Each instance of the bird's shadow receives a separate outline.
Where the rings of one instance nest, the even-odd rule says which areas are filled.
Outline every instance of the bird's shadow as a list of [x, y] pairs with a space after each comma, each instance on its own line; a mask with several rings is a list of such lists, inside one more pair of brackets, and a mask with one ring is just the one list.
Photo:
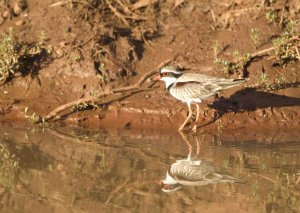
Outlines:
[[[222, 97], [215, 101], [211, 104], [208, 104], [209, 107], [216, 110], [213, 120], [208, 123], [212, 123], [227, 113], [233, 112], [235, 113], [251, 111], [254, 111], [258, 109], [262, 109], [272, 107], [278, 108], [282, 107], [295, 106], [300, 106], [300, 98], [286, 96], [284, 95], [278, 95], [270, 92], [260, 91], [255, 88], [245, 88], [245, 89], [238, 91], [232, 95], [228, 98]], [[291, 85], [286, 85], [285, 84], [286, 88], [291, 87], [296, 87], [300, 85], [300, 81]]]

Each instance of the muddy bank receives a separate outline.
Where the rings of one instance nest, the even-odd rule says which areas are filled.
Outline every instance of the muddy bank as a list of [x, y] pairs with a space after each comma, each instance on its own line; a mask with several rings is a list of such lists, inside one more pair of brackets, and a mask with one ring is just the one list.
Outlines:
[[[1, 7], [2, 17], [5, 11], [11, 11], [10, 17], [3, 18], [0, 27], [1, 32], [5, 32], [12, 25], [17, 38], [28, 43], [40, 43], [40, 36], [43, 31], [43, 44], [51, 49], [48, 59], [39, 63], [33, 71], [14, 76], [1, 86], [0, 101], [0, 122], [5, 123], [10, 122], [29, 123], [39, 116], [44, 116], [56, 108], [72, 101], [116, 88], [131, 85], [139, 80], [141, 76], [167, 59], [172, 59], [170, 64], [192, 71], [214, 76], [234, 78], [243, 76], [249, 79], [243, 86], [225, 91], [216, 99], [209, 100], [201, 106], [201, 118], [198, 124], [199, 129], [205, 131], [242, 131], [246, 129], [253, 131], [280, 130], [298, 130], [300, 125], [300, 111], [299, 64], [296, 51], [292, 52], [296, 58], [285, 58], [283, 65], [275, 53], [257, 57], [243, 65], [236, 63], [234, 69], [227, 66], [225, 61], [232, 62], [236, 61], [239, 53], [239, 60], [247, 53], [256, 53], [272, 47], [275, 38], [280, 38], [281, 34], [287, 30], [289, 21], [297, 19], [299, 12], [294, 1], [261, 4], [261, 1], [240, 2], [196, 1], [156, 1], [138, 1], [128, 5], [128, 10], [116, 3], [93, 1], [88, 5], [79, 3], [58, 5], [49, 0], [44, 1], [28, 0], [26, 5], [17, 13], [12, 9], [14, 4]], [[60, 113], [58, 121], [49, 121], [50, 125], [61, 124], [76, 125], [96, 128], [153, 129], [176, 130], [187, 114], [186, 105], [172, 98], [166, 91], [163, 84], [158, 82], [145, 90], [134, 94], [122, 93], [113, 97], [105, 97], [94, 103], [80, 104]], [[296, 22], [293, 29], [296, 37], [299, 32], [299, 23]], [[276, 17], [270, 16], [275, 11], [279, 12]], [[73, 113], [74, 107], [79, 111]]]

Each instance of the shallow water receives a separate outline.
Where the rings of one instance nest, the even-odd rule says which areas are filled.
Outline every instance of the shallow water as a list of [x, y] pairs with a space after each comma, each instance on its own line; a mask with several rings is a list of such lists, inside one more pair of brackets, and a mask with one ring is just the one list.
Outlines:
[[[177, 133], [119, 130], [96, 130], [63, 128], [51, 129], [23, 129], [1, 128], [0, 136], [0, 212], [146, 212], [300, 212], [300, 139], [296, 137], [292, 140], [278, 137], [275, 141], [267, 136], [235, 137], [226, 137], [222, 135], [197, 134], [181, 135]], [[172, 185], [161, 184], [166, 177], [167, 171], [171, 172], [176, 170], [180, 172], [171, 174], [176, 183]]]

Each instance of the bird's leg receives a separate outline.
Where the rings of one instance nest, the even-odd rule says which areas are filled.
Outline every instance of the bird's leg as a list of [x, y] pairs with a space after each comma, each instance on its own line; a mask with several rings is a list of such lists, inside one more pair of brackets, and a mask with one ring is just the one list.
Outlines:
[[197, 110], [196, 114], [196, 118], [195, 123], [197, 123], [199, 116], [200, 112], [200, 108], [198, 104], [196, 104]]
[[181, 126], [181, 127], [177, 130], [182, 131], [188, 121], [192, 116], [192, 111], [191, 104], [189, 103], [187, 103], [189, 111], [189, 112], [187, 117]]
[[196, 136], [196, 141], [197, 147], [196, 152], [197, 156], [200, 152], [200, 144], [198, 138]]
[[197, 128], [197, 123], [199, 116], [200, 112], [200, 108], [198, 104], [196, 104], [197, 109], [195, 123], [193, 127], [193, 131], [196, 132]]
[[188, 145], [189, 149], [189, 153], [187, 159], [187, 160], [191, 160], [192, 155], [192, 151], [193, 147], [189, 141], [187, 137], [183, 132], [179, 131], [179, 133], [186, 144]]

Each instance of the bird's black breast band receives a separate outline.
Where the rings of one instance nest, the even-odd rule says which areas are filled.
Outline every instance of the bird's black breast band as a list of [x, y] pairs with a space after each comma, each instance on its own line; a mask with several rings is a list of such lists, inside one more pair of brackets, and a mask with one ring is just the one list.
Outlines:
[[171, 83], [167, 88], [168, 91], [170, 92], [171, 87], [173, 86], [175, 82], [173, 83]]

